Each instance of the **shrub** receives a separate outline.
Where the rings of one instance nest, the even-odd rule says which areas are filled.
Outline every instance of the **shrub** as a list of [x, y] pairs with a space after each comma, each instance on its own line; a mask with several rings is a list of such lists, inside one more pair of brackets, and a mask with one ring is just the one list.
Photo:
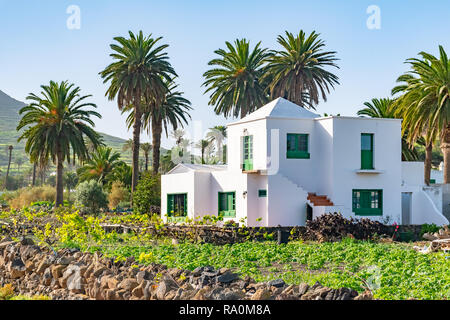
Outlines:
[[137, 186], [136, 190], [133, 194], [133, 209], [135, 213], [141, 214], [152, 213], [152, 206], [160, 206], [160, 192], [161, 194], [160, 185], [160, 175], [153, 175], [150, 173], [145, 173], [142, 177]]
[[420, 236], [422, 237], [425, 233], [429, 233], [432, 234], [439, 231], [440, 227], [433, 223], [434, 224], [423, 224], [421, 227]]
[[88, 209], [94, 213], [98, 213], [102, 209], [106, 208], [108, 202], [107, 198], [107, 194], [104, 192], [101, 184], [94, 180], [92, 180], [83, 182], [77, 186], [75, 193], [76, 205], [84, 207]]
[[127, 189], [123, 183], [119, 181], [114, 181], [116, 182], [113, 182], [111, 187], [111, 191], [108, 196], [108, 205], [111, 210], [115, 208], [121, 203], [129, 201], [129, 197], [130, 197], [128, 189]]
[[52, 202], [55, 200], [56, 192], [55, 188], [48, 186], [39, 186], [37, 187], [29, 187], [20, 189], [13, 193], [9, 195], [9, 199], [6, 199], [11, 208], [20, 209], [26, 206], [28, 206], [32, 203], [41, 201], [45, 201]]

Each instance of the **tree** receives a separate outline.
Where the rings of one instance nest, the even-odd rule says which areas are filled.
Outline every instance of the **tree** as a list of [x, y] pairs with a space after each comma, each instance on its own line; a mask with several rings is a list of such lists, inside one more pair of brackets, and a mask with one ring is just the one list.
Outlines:
[[128, 165], [123, 162], [120, 164], [113, 170], [112, 175], [110, 178], [111, 181], [116, 182], [114, 181], [119, 181], [123, 183], [125, 187], [131, 190], [132, 176], [132, 168]]
[[135, 193], [135, 201], [133, 204], [133, 211], [138, 214], [147, 214], [156, 212], [156, 207], [159, 207], [161, 204], [161, 193], [160, 186], [161, 186], [159, 174], [155, 175], [149, 172], [143, 174], [142, 178], [139, 182], [138, 186]]
[[261, 43], [259, 41], [251, 51], [250, 46], [250, 42], [245, 39], [236, 39], [233, 46], [230, 42], [225, 42], [226, 46], [228, 50], [220, 49], [214, 51], [219, 57], [212, 60], [207, 64], [213, 67], [204, 73], [205, 82], [201, 85], [206, 87], [205, 93], [210, 92], [210, 99], [208, 104], [214, 107], [216, 114], [222, 114], [226, 117], [232, 114], [235, 118], [239, 116], [242, 118], [249, 113], [254, 111], [265, 104], [269, 100], [265, 91], [265, 87], [261, 81], [266, 63], [271, 55], [267, 49], [260, 47]]
[[24, 159], [22, 157], [18, 157], [16, 160], [17, 168], [18, 166], [18, 173], [20, 172], [20, 168], [23, 164], [24, 163]]
[[[153, 159], [152, 164], [153, 174], [157, 174], [159, 169], [160, 157], [160, 148], [162, 131], [165, 130], [166, 136], [168, 136], [168, 128], [170, 125], [174, 131], [180, 126], [183, 127], [189, 117], [188, 111], [192, 109], [189, 101], [183, 97], [183, 93], [176, 90], [177, 86], [172, 79], [171, 81], [165, 84], [169, 89], [162, 103], [158, 105], [154, 100], [150, 101], [145, 101], [141, 104], [145, 106], [143, 109], [141, 122], [148, 133], [152, 132]], [[128, 127], [132, 126], [132, 121], [135, 117], [135, 110], [129, 107], [123, 110], [126, 112], [130, 112], [127, 118]]]
[[34, 187], [36, 183], [36, 179], [37, 163], [35, 162], [33, 162], [32, 178], [32, 186]]
[[209, 140], [203, 139], [196, 144], [196, 147], [200, 149], [201, 151], [201, 163], [203, 164], [207, 163], [205, 161], [205, 154], [206, 150], [210, 144], [211, 142]]
[[324, 41], [319, 39], [320, 34], [313, 31], [308, 37], [304, 31], [300, 30], [298, 36], [286, 31], [285, 36], [279, 35], [277, 39], [278, 43], [284, 48], [280, 51], [274, 51], [269, 61], [263, 80], [269, 82], [268, 87], [270, 94], [272, 98], [283, 97], [301, 106], [314, 109], [319, 102], [320, 96], [326, 102], [326, 94], [330, 94], [330, 89], [339, 84], [337, 76], [325, 69], [325, 67], [332, 67], [339, 68], [336, 64], [335, 51], [324, 51], [325, 44]]
[[169, 46], [167, 45], [158, 45], [162, 37], [152, 39], [152, 35], [144, 36], [141, 30], [136, 36], [129, 30], [129, 38], [115, 37], [114, 40], [119, 44], [111, 44], [110, 46], [113, 51], [111, 56], [115, 61], [105, 68], [100, 74], [105, 83], [110, 82], [106, 95], [110, 101], [117, 98], [118, 109], [122, 110], [126, 107], [133, 107], [133, 133], [132, 166], [133, 171], [132, 182], [132, 192], [136, 188], [139, 176], [139, 156], [143, 106], [142, 101], [152, 101], [157, 105], [163, 102], [168, 90], [165, 80], [170, 81], [171, 76], [177, 76], [169, 62], [167, 54], [164, 50]]
[[206, 137], [208, 138], [211, 143], [215, 142], [217, 146], [217, 154], [219, 163], [225, 163], [224, 155], [223, 150], [223, 142], [227, 136], [226, 130], [226, 126], [224, 126], [219, 125], [211, 128]]
[[161, 173], [164, 174], [171, 170], [171, 169], [175, 167], [175, 165], [172, 161], [171, 156], [172, 156], [172, 152], [171, 151], [167, 151], [166, 153], [161, 156]]
[[152, 149], [152, 145], [149, 143], [143, 143], [140, 145], [142, 152], [143, 150], [145, 161], [145, 171], [148, 171], [149, 155], [149, 154]]
[[[363, 116], [367, 116], [373, 118], [400, 118], [398, 114], [396, 116], [394, 105], [394, 100], [387, 98], [378, 99], [374, 98], [369, 102], [364, 103], [365, 107], [357, 112], [358, 115]], [[414, 145], [409, 145], [407, 141], [407, 131], [402, 136], [402, 161], [418, 161], [418, 155], [417, 151], [414, 147]]]
[[19, 141], [26, 139], [25, 150], [30, 156], [32, 162], [38, 161], [43, 164], [49, 159], [57, 166], [56, 177], [56, 192], [55, 207], [63, 205], [63, 163], [66, 159], [70, 163], [71, 152], [83, 161], [89, 158], [89, 154], [85, 142], [84, 137], [95, 143], [100, 143], [99, 135], [93, 130], [94, 123], [91, 116], [101, 118], [100, 114], [86, 107], [96, 108], [96, 104], [84, 102], [90, 95], [80, 96], [80, 88], [65, 81], [58, 83], [51, 81], [49, 85], [42, 85], [41, 97], [32, 93], [26, 99], [32, 102], [20, 110], [18, 114], [23, 115], [17, 127], [18, 131], [26, 127], [25, 131], [19, 136]]
[[123, 144], [122, 149], [123, 151], [127, 151], [132, 150], [133, 146], [133, 141], [132, 139], [129, 139]]
[[93, 214], [98, 214], [101, 209], [107, 208], [108, 201], [107, 195], [103, 190], [102, 185], [98, 182], [94, 180], [86, 181], [79, 184], [76, 189], [75, 194], [76, 204], [83, 207], [88, 208]]
[[179, 148], [184, 138], [185, 132], [183, 129], [177, 129], [172, 131], [171, 136], [174, 140], [175, 138], [175, 143]]
[[112, 148], [108, 147], [101, 146], [93, 153], [91, 157], [82, 167], [78, 169], [77, 173], [81, 182], [91, 180], [95, 180], [103, 185], [109, 184], [112, 182], [111, 179], [113, 173], [116, 168], [123, 163], [120, 159], [120, 153], [113, 151]]
[[[398, 78], [397, 82], [402, 83], [393, 89], [391, 93], [403, 93], [399, 99], [398, 112], [403, 114], [405, 126], [408, 130], [411, 142], [423, 136], [426, 142], [426, 158], [431, 160], [432, 148], [433, 142], [439, 137], [440, 143], [444, 158], [444, 183], [450, 183], [450, 126], [449, 121], [450, 99], [450, 61], [443, 47], [439, 46], [440, 55], [439, 58], [425, 52], [419, 52], [420, 58], [411, 58], [406, 61], [412, 69]], [[429, 177], [425, 176], [425, 182], [429, 184]]]

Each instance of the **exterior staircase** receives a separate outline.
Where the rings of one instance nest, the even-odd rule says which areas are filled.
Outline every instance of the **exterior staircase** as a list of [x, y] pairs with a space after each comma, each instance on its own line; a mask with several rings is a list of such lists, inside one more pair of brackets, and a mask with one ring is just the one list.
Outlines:
[[307, 200], [314, 206], [325, 206], [329, 207], [330, 206], [334, 206], [333, 202], [325, 195], [317, 195], [314, 193], [308, 193]]

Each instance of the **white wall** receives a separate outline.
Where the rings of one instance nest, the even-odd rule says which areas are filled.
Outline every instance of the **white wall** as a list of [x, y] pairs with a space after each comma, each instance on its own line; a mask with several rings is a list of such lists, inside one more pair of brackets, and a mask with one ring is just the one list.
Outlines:
[[306, 204], [307, 192], [290, 180], [281, 174], [268, 176], [268, 226], [295, 226], [304, 225], [306, 220]]
[[161, 177], [161, 214], [164, 220], [167, 221], [167, 194], [187, 193], [188, 218], [193, 218], [195, 211], [195, 206], [193, 206], [198, 204], [198, 201], [195, 201], [194, 195], [195, 175], [193, 171], [189, 171], [191, 172], [163, 175]]
[[241, 166], [243, 159], [241, 137], [244, 137], [244, 130], [247, 129], [247, 135], [253, 135], [253, 170], [265, 170], [267, 166], [267, 146], [266, 127], [265, 120], [257, 120], [254, 121], [232, 125], [227, 127], [227, 153], [228, 171], [242, 171]]
[[[313, 119], [267, 119], [267, 132], [268, 130], [267, 141], [268, 146], [267, 148], [269, 157], [278, 157], [279, 168], [278, 172], [282, 174], [309, 192], [316, 190], [319, 183], [316, 173], [317, 163], [321, 161], [321, 147], [319, 137], [316, 133], [315, 128], [315, 123]], [[286, 155], [287, 147], [287, 133], [309, 134], [309, 139], [308, 143], [309, 147], [310, 159], [287, 159]], [[278, 155], [271, 151], [275, 148], [271, 144], [271, 140], [272, 130], [278, 130], [279, 138]]]
[[[259, 197], [258, 192], [260, 189], [264, 189], [268, 191], [268, 176], [265, 175], [249, 174], [247, 176], [247, 222], [246, 220], [248, 226], [268, 226], [268, 196], [264, 197]], [[261, 221], [257, 221], [258, 218]]]
[[424, 163], [422, 162], [402, 161], [402, 184], [419, 186], [424, 184]]
[[422, 186], [418, 186], [404, 185], [402, 188], [402, 192], [411, 192], [412, 194], [411, 222], [411, 224], [429, 224], [434, 223], [437, 225], [444, 225], [449, 224], [449, 222], [438, 208], [437, 208], [432, 199], [422, 188]]

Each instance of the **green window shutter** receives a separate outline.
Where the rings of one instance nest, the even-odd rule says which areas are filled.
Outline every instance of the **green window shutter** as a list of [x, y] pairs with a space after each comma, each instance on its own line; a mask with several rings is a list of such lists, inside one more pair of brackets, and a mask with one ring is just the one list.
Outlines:
[[383, 193], [382, 190], [370, 190], [363, 189], [359, 190], [352, 190], [352, 210], [356, 215], [369, 216], [382, 215], [382, 210], [383, 204], [382, 197]]
[[267, 190], [265, 189], [261, 189], [259, 190], [258, 191], [258, 196], [261, 197], [267, 197]]
[[170, 194], [168, 194], [167, 197], [167, 212], [168, 216], [172, 215], [172, 214], [174, 210], [174, 195]]
[[287, 133], [287, 153], [286, 155], [288, 159], [309, 159], [310, 157], [308, 141], [310, 135], [306, 134], [297, 134]]
[[249, 170], [253, 170], [253, 136], [244, 136], [243, 141], [243, 168], [245, 171]]
[[374, 169], [373, 162], [373, 134], [362, 133], [361, 136], [361, 169]]
[[228, 217], [235, 217], [236, 211], [235, 196], [235, 192], [219, 192], [218, 195], [218, 206], [219, 216]]

